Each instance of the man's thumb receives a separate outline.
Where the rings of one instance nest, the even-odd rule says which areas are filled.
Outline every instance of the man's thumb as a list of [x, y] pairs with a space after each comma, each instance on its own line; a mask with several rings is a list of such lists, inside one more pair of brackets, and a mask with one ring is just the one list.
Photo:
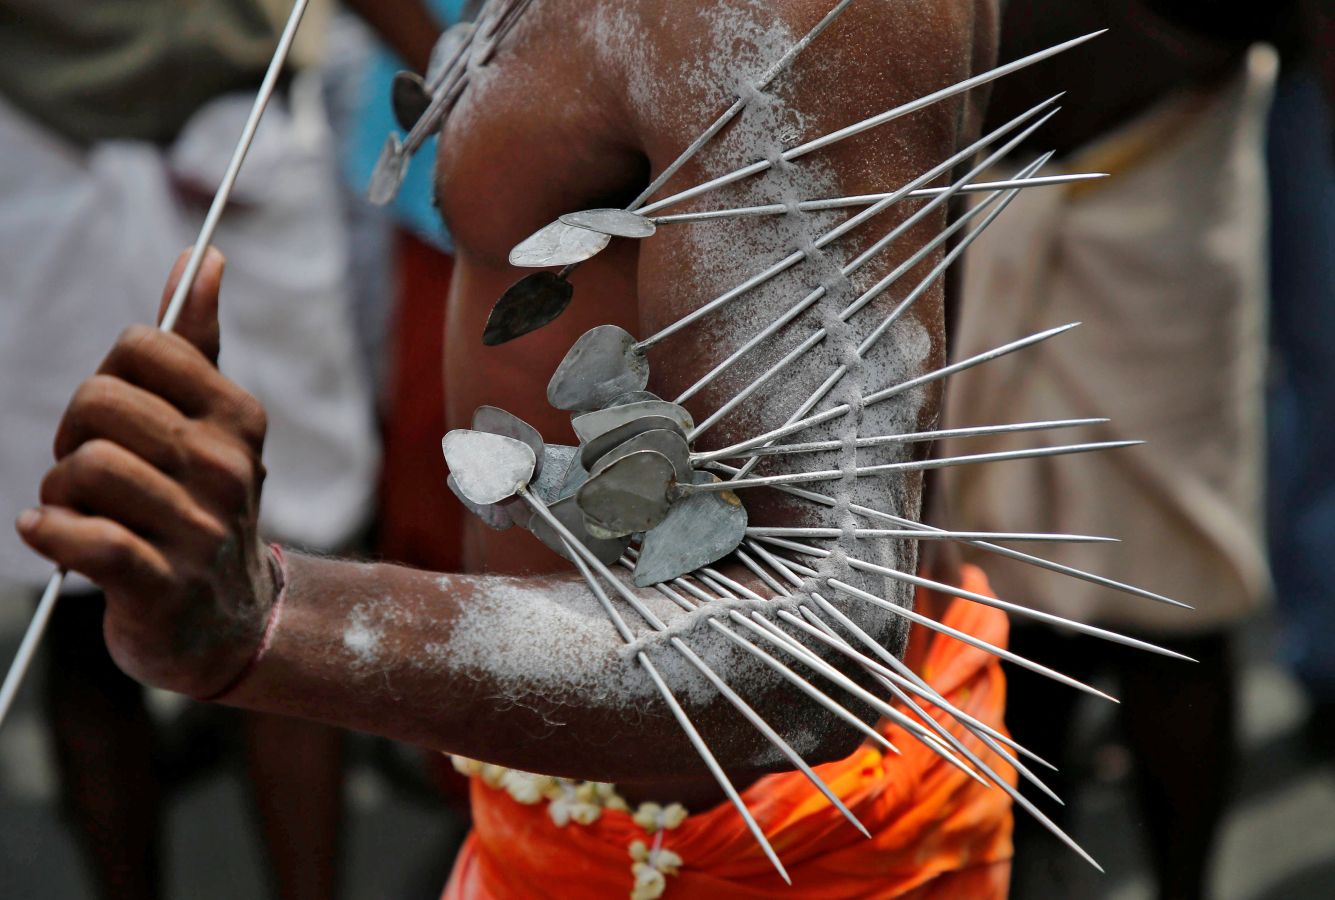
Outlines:
[[[219, 291], [224, 267], [224, 256], [216, 249], [210, 246], [206, 251], [193, 284], [172, 330], [192, 343], [216, 365], [220, 346], [220, 330], [218, 320]], [[178, 258], [170, 274], [161, 299], [158, 315], [159, 323], [165, 313], [187, 263], [191, 249], [186, 249]]]

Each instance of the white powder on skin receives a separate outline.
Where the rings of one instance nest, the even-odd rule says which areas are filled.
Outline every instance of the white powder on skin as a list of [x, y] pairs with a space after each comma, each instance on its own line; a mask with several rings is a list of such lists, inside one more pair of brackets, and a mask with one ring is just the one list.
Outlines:
[[[844, 327], [834, 316], [886, 270], [872, 264], [841, 284], [836, 270], [855, 254], [854, 241], [841, 239], [692, 327], [673, 341], [704, 343], [711, 364], [757, 333], [821, 282], [831, 287], [823, 299], [767, 343], [747, 354], [713, 385], [688, 403], [699, 421], [824, 324], [830, 335], [721, 422], [704, 445], [715, 445], [772, 428], [785, 421], [837, 365], [850, 359], [858, 342], [915, 282], [906, 278]], [[695, 133], [729, 102], [729, 87], [764, 70], [798, 39], [760, 0], [744, 0], [694, 11], [708, 26], [706, 39], [693, 57], [668, 73], [635, 34], [630, 12], [601, 9], [594, 32], [602, 53], [629, 59], [631, 97], [649, 116], [662, 117], [663, 81], [675, 76], [689, 86], [701, 105], [681, 117], [683, 134]], [[678, 307], [684, 310], [699, 306], [817, 238], [857, 210], [711, 222], [674, 228], [668, 266], [681, 272]], [[762, 95], [696, 158], [708, 176], [722, 173], [815, 136], [821, 129], [784, 99], [787, 74], [771, 85], [774, 95]], [[710, 194], [672, 211], [783, 202], [840, 194], [841, 179], [819, 152]], [[923, 371], [931, 353], [931, 336], [915, 317], [900, 320], [817, 409], [855, 398]], [[918, 391], [801, 434], [803, 440], [905, 432], [918, 428], [926, 394]], [[820, 486], [823, 492], [874, 508], [909, 511], [918, 509], [917, 478], [849, 479]], [[756, 474], [906, 460], [912, 448], [899, 446], [862, 454], [834, 453], [768, 460]], [[842, 548], [847, 553], [912, 572], [917, 558], [910, 542], [849, 541]], [[848, 572], [844, 563], [834, 560], [810, 564], [906, 604], [912, 594], [905, 586]], [[858, 525], [849, 514], [799, 503], [784, 515], [812, 525]], [[852, 235], [865, 243], [887, 231], [915, 207], [903, 205], [860, 226]], [[903, 630], [880, 612], [870, 614], [863, 603], [853, 609], [876, 634]], [[891, 151], [879, 151], [878, 165], [906, 156], [893, 133], [877, 134]], [[796, 60], [794, 71], [821, 66], [821, 55], [815, 46]], [[890, 251], [902, 257], [908, 238]], [[649, 87], [639, 84], [647, 72], [653, 73]], [[656, 358], [671, 356], [671, 343]]]
[[[448, 641], [427, 653], [449, 659], [451, 666], [497, 686], [515, 703], [530, 694], [578, 698], [581, 704], [622, 708], [640, 705], [660, 695], [634, 658], [635, 650], [649, 650], [658, 669], [684, 703], [700, 706], [713, 700], [717, 692], [695, 668], [675, 651], [663, 652], [668, 635], [688, 636], [691, 647], [708, 661], [711, 656], [741, 693], [760, 673], [756, 666], [738, 658], [696, 614], [689, 616], [656, 592], [635, 591], [652, 611], [669, 625], [669, 631], [659, 635], [619, 597], [612, 600], [639, 640], [628, 648], [585, 582], [575, 579], [537, 586], [523, 578], [488, 577], [461, 612]], [[604, 652], [609, 646], [618, 648], [614, 655]]]
[[[630, 709], [657, 700], [657, 691], [633, 659], [634, 648], [646, 648], [669, 684], [687, 706], [717, 701], [714, 687], [620, 600], [614, 600], [639, 637], [628, 649], [587, 587], [577, 579], [539, 588], [522, 579], [487, 578], [474, 599], [464, 606], [448, 640], [424, 648], [424, 665], [445, 661], [495, 685], [515, 704], [534, 694], [575, 698], [582, 704]], [[696, 133], [730, 102], [739, 79], [763, 72], [798, 39], [762, 0], [733, 0], [679, 11], [709, 24], [695, 52], [666, 64], [645, 37], [637, 5], [606, 0], [563, 20], [564, 27], [584, 30], [607, 70], [623, 73], [629, 100], [645, 119], [667, 124], [682, 136]], [[679, 275], [683, 311], [703, 303], [822, 234], [852, 213], [832, 212], [672, 227], [669, 264]], [[843, 329], [831, 328], [831, 336], [720, 426], [714, 438], [734, 440], [781, 424], [915, 282], [907, 278]], [[854, 254], [853, 242], [843, 240], [826, 249], [826, 260], [803, 263], [685, 332], [684, 339], [707, 344], [714, 362], [757, 332]], [[698, 157], [706, 174], [717, 174], [815, 136], [817, 124], [784, 101], [786, 75]], [[731, 605], [744, 610], [756, 604], [714, 602], [688, 615], [654, 592], [636, 592], [745, 698], [775, 688], [775, 675], [703, 622]], [[871, 266], [827, 297], [689, 404], [699, 420], [834, 315], [886, 270]], [[806, 199], [841, 194], [839, 176], [819, 153], [673, 209], [677, 211]], [[910, 315], [896, 324], [823, 405], [854, 398], [922, 372], [933, 351], [930, 333]], [[802, 434], [802, 440], [902, 432], [918, 429], [926, 395], [918, 391]], [[876, 508], [913, 511], [918, 508], [918, 481], [906, 478], [848, 479], [816, 487], [823, 493]], [[756, 472], [827, 468], [907, 459], [909, 447], [770, 460]], [[842, 551], [909, 572], [917, 565], [912, 543], [901, 541], [846, 541]], [[876, 636], [902, 636], [902, 622], [892, 614], [828, 591], [822, 593]], [[837, 559], [802, 561], [907, 606], [912, 594], [906, 586], [852, 573]], [[910, 149], [892, 128], [878, 132], [875, 166], [880, 171], [909, 172]], [[842, 526], [880, 524], [852, 520], [848, 512], [798, 504], [797, 513], [806, 523]], [[514, 61], [475, 74], [478, 97], [489, 78], [516, 78], [539, 84], [538, 75]], [[801, 752], [816, 748], [819, 737], [787, 708], [772, 723], [784, 734], [805, 735]], [[915, 208], [903, 205], [854, 231], [860, 241], [881, 235]], [[450, 126], [465, 134], [474, 116], [504, 115], [506, 110], [464, 102]], [[815, 46], [797, 60], [793, 71], [822, 65]], [[685, 83], [695, 103], [672, 103], [680, 95], [663, 87]], [[651, 355], [659, 364], [673, 352], [668, 347]], [[902, 258], [907, 239], [891, 253]], [[599, 649], [621, 646], [614, 656]]]
[[380, 644], [384, 634], [384, 629], [374, 622], [365, 604], [359, 604], [350, 612], [343, 634], [343, 646], [352, 656], [357, 668], [368, 668], [378, 665]]

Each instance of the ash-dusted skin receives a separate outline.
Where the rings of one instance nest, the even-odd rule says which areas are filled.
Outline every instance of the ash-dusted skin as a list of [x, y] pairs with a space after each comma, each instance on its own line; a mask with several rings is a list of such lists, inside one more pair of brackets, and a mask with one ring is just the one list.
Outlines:
[[[522, 273], [505, 264], [509, 247], [566, 211], [625, 204], [729, 103], [741, 80], [760, 71], [828, 11], [830, 0], [675, 2], [667, 0], [537, 0], [488, 68], [481, 72], [446, 127], [438, 167], [438, 201], [459, 246], [447, 317], [446, 383], [449, 427], [466, 427], [477, 405], [496, 404], [535, 424], [551, 441], [570, 441], [568, 416], [546, 405], [545, 384], [570, 343], [594, 324], [612, 323], [646, 336], [817, 235], [836, 218], [777, 217], [666, 228], [646, 242], [618, 241], [575, 275], [576, 301], [555, 324], [498, 348], [479, 341], [491, 304]], [[629, 795], [709, 802], [718, 796], [712, 781], [588, 591], [560, 561], [519, 528], [501, 533], [467, 522], [467, 574], [445, 575], [290, 555], [288, 593], [266, 654], [224, 701], [240, 706], [304, 716], [527, 770], [620, 783]], [[106, 457], [90, 470], [64, 463], [75, 512], [49, 510], [22, 531], [33, 546], [109, 584], [109, 635], [145, 605], [187, 606], [199, 596], [226, 607], [188, 652], [173, 652], [186, 616], [168, 616], [116, 657], [129, 672], [168, 688], [206, 694], [236, 678], [259, 640], [272, 589], [270, 574], [253, 563], [253, 509], [261, 472], [252, 450], [250, 478], [225, 496], [195, 501], [200, 487], [170, 473], [154, 479], [156, 504], [190, 504], [173, 534], [148, 533], [133, 517], [133, 476], [117, 481], [121, 503], [101, 500]], [[673, 180], [671, 191], [968, 77], [994, 62], [994, 2], [880, 0], [854, 4], [747, 113]], [[680, 208], [714, 208], [765, 199], [892, 189], [948, 155], [977, 130], [983, 95], [943, 103]], [[915, 207], [900, 205], [798, 269], [652, 350], [652, 390], [669, 399]], [[796, 701], [792, 687], [721, 641], [709, 627], [647, 591], [654, 609], [783, 733], [799, 741], [814, 763], [847, 755], [861, 737], [820, 710]], [[734, 710], [627, 610], [646, 647], [720, 759], [741, 781], [784, 766]], [[713, 447], [778, 424], [934, 262], [932, 258], [757, 397], [747, 410], [720, 423], [701, 443]], [[937, 366], [943, 353], [940, 289], [929, 293], [829, 399], [836, 402]], [[848, 285], [831, 281], [831, 297], [689, 404], [698, 419], [839, 309], [945, 225], [942, 217], [926, 221]], [[804, 435], [811, 438], [926, 427], [939, 412], [936, 392], [922, 392]], [[116, 351], [156, 370], [164, 383], [201, 382], [220, 392], [208, 358], [161, 353], [176, 338], [141, 334]], [[78, 400], [68, 413], [66, 433], [134, 445], [134, 415], [167, 414], [136, 395], [112, 416]], [[831, 485], [835, 495], [911, 516], [918, 514], [920, 481], [908, 476]], [[145, 576], [116, 575], [100, 555], [78, 551], [82, 512], [128, 524], [112, 557], [133, 562]], [[845, 507], [823, 513], [774, 495], [747, 493], [753, 522], [853, 524]], [[172, 460], [174, 473], [225, 444], [230, 457], [254, 446], [221, 414]], [[904, 638], [896, 618], [847, 604], [863, 625], [893, 646]], [[914, 554], [901, 543], [858, 543], [858, 552], [911, 570]], [[899, 603], [911, 602], [901, 587], [861, 581]], [[800, 465], [851, 464], [851, 451]], [[241, 576], [224, 562], [238, 557], [250, 566]], [[885, 449], [858, 461], [896, 459]], [[172, 576], [193, 561], [189, 580]]]

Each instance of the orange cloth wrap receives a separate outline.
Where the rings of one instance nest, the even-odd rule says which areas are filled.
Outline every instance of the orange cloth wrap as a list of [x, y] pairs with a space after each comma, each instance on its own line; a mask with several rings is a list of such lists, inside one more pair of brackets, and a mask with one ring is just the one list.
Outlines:
[[[766, 775], [742, 794], [793, 879], [791, 889], [782, 882], [729, 802], [689, 817], [677, 828], [664, 832], [663, 846], [685, 860], [678, 873], [667, 876], [664, 898], [737, 898], [851, 900], [855, 898], [1003, 898], [1007, 892], [1011, 853], [1011, 803], [1004, 791], [984, 789], [897, 726], [882, 723], [883, 734], [904, 752], [896, 757], [865, 745], [846, 759], [816, 767], [818, 774], [871, 832], [872, 840], [863, 839], [799, 772]], [[462, 849], [442, 900], [490, 900], [494, 898], [560, 897], [575, 900], [627, 897], [632, 887], [630, 848], [632, 841], [654, 842], [624, 811], [605, 810], [594, 824], [555, 826], [544, 803], [525, 805], [472, 779], [474, 829]], [[1003, 727], [1005, 682], [996, 657], [915, 625], [907, 662], [956, 706], [1000, 731]], [[1004, 647], [1009, 625], [1002, 612], [958, 599], [948, 605], [943, 623]], [[970, 736], [966, 745], [1014, 784], [1014, 771]], [[991, 595], [986, 578], [976, 567], [965, 566], [961, 576], [964, 589]]]

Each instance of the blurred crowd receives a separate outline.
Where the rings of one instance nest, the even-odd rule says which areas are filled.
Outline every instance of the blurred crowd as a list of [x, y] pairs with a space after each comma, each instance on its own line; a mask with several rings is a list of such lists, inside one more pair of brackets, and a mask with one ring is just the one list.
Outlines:
[[[1009, 60], [1100, 26], [1112, 29], [1096, 42], [994, 86], [995, 121], [1061, 89], [1070, 99], [1030, 150], [1058, 149], [1046, 173], [1103, 171], [1109, 180], [1021, 194], [997, 228], [972, 247], [954, 285], [952, 353], [967, 356], [1006, 336], [1074, 320], [1085, 324], [1062, 341], [977, 370], [950, 386], [947, 419], [957, 425], [1101, 415], [1112, 421], [1052, 437], [1054, 444], [1136, 437], [1148, 445], [1114, 454], [962, 469], [934, 484], [933, 523], [961, 528], [1110, 534], [1123, 546], [1067, 545], [1045, 555], [1194, 605], [1194, 614], [992, 557], [977, 558], [1002, 596], [1165, 644], [1198, 660], [1193, 666], [1014, 623], [1012, 648], [1079, 678], [1110, 684], [1124, 702], [1094, 743], [1120, 749], [1154, 895], [1170, 900], [1211, 896], [1210, 865], [1237, 781], [1240, 654], [1271, 649], [1305, 691], [1312, 766], [1335, 764], [1335, 593], [1323, 576], [1335, 534], [1335, 20], [1324, 2], [1218, 5], [1128, 0], [1012, 0], [1005, 6], [1000, 57]], [[477, 12], [466, 0], [313, 2], [294, 62], [262, 127], [215, 242], [226, 256], [222, 368], [264, 402], [271, 416], [263, 525], [272, 539], [318, 552], [372, 556], [446, 572], [459, 568], [461, 509], [447, 491], [437, 443], [444, 430], [443, 346], [451, 339], [443, 315], [451, 274], [450, 241], [431, 202], [431, 147], [418, 154], [395, 204], [382, 210], [362, 200], [381, 143], [394, 128], [390, 84], [399, 69], [424, 71], [441, 29]], [[0, 0], [0, 491], [0, 519], [30, 505], [67, 397], [125, 324], [151, 318], [164, 273], [197, 231], [288, 9], [287, 0]], [[229, 756], [245, 767], [274, 897], [327, 899], [338, 894], [347, 737], [322, 726], [192, 704], [163, 711], [115, 667], [101, 640], [101, 604], [91, 584], [74, 584], [51, 625], [41, 685], [67, 820], [102, 898], [163, 898], [163, 806], [171, 792]], [[1017, 739], [1067, 772], [1049, 779], [1071, 805], [1047, 811], [1062, 824], [1074, 821], [1091, 777], [1080, 696], [1022, 671], [1011, 671], [1008, 721]], [[1060, 845], [1017, 815], [1014, 897], [1086, 896], [1099, 888], [1073, 884]], [[0, 541], [0, 585], [37, 595], [47, 573], [42, 562], [8, 538]], [[440, 797], [442, 815], [467, 815], [459, 780], [428, 757], [411, 760], [413, 784]], [[971, 439], [962, 452], [1012, 449]]]

